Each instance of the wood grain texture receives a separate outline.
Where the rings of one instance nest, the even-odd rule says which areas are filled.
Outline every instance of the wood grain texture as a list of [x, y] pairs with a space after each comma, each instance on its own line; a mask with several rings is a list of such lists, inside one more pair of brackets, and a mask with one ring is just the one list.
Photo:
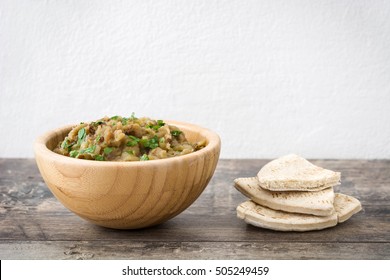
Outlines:
[[54, 148], [69, 132], [72, 126], [68, 126], [51, 131], [38, 138], [34, 145], [34, 150], [38, 167], [45, 182], [56, 198], [67, 208], [84, 219], [101, 226], [119, 229], [130, 229], [143, 228], [162, 223], [179, 214], [192, 204], [199, 196], [207, 185], [215, 170], [219, 158], [221, 143], [218, 135], [209, 130], [190, 124], [171, 121], [166, 122], [177, 127], [184, 132], [190, 142], [206, 141], [207, 145], [200, 150], [181, 156], [158, 160], [131, 162], [82, 160], [64, 156], [51, 152]]
[[11, 244], [0, 242], [0, 250], [5, 257], [15, 255], [15, 251], [24, 253], [19, 255], [19, 259], [68, 259], [72, 260], [109, 259], [127, 259], [136, 260], [143, 259], [147, 260], [152, 259], [185, 259], [240, 259], [244, 260], [275, 259], [287, 260], [296, 259], [333, 259], [338, 260], [351, 259], [352, 254], [354, 259], [387, 259], [390, 248], [388, 243], [362, 243], [357, 251], [355, 243], [344, 243], [340, 244], [334, 243], [284, 242], [171, 242], [130, 242], [122, 240], [117, 242], [107, 241], [85, 241], [79, 242], [63, 241], [51, 242], [53, 241], [19, 242]]
[[233, 187], [233, 180], [238, 177], [251, 177], [269, 160], [220, 160], [215, 173], [209, 184], [197, 201], [178, 216], [162, 224], [149, 228], [134, 230], [118, 230], [105, 228], [93, 225], [75, 215], [61, 205], [51, 194], [40, 175], [33, 159], [0, 159], [0, 259], [164, 259], [390, 259], [390, 160], [312, 160], [315, 164], [341, 173], [342, 184], [334, 190], [356, 197], [362, 202], [363, 210], [344, 223], [325, 230], [301, 233], [293, 232], [279, 232], [253, 227], [236, 218], [235, 206], [247, 199]]

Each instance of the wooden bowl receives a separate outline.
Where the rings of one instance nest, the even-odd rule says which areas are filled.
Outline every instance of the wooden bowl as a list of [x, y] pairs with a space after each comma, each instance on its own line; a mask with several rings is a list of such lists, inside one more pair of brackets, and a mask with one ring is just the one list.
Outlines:
[[114, 162], [77, 159], [57, 154], [52, 151], [59, 141], [63, 140], [73, 126], [68, 126], [48, 132], [37, 139], [34, 145], [34, 150], [37, 164], [44, 180], [55, 197], [67, 208], [81, 217], [95, 224], [106, 227], [120, 229], [133, 229], [147, 227], [161, 223], [181, 213], [195, 201], [206, 187], [214, 172], [219, 158], [221, 142], [217, 134], [209, 130], [195, 125], [174, 121], [165, 121], [178, 127], [185, 133], [188, 140], [194, 142], [205, 138], [207, 143], [205, 148], [189, 154], [171, 158], [147, 161], [131, 162]]

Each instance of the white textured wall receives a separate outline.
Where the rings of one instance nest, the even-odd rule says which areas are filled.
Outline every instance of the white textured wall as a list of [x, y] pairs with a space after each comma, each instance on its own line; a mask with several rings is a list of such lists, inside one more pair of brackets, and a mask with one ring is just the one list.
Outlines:
[[158, 1], [80, 1], [0, 0], [0, 157], [33, 157], [32, 144], [37, 136], [47, 130], [70, 123], [95, 119], [107, 115], [129, 115], [133, 112], [140, 116], [180, 120], [199, 124], [214, 130], [222, 136], [222, 158], [235, 158], [276, 157], [293, 151], [309, 158], [390, 158], [390, 1], [246, 1], [242, 0]]

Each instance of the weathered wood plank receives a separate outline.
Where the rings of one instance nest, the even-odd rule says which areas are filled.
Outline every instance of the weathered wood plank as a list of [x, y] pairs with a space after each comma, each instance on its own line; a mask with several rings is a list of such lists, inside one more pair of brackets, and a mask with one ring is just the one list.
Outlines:
[[[164, 258], [164, 254], [177, 258], [255, 258], [287, 258], [363, 259], [390, 258], [390, 160], [312, 160], [320, 166], [342, 172], [342, 185], [335, 190], [358, 197], [362, 202], [364, 210], [345, 223], [326, 230], [301, 233], [277, 232], [253, 227], [236, 218], [235, 207], [246, 198], [233, 188], [233, 178], [254, 176], [257, 172], [268, 160], [221, 160], [209, 185], [198, 200], [182, 214], [163, 224], [152, 228], [128, 231], [108, 229], [92, 225], [68, 211], [56, 200], [47, 188], [40, 175], [33, 159], [0, 159], [0, 258], [60, 258], [81, 257], [76, 253], [63, 254], [70, 245], [85, 249], [85, 257], [91, 254], [100, 259], [111, 258]], [[247, 253], [244, 249], [248, 246], [255, 249]], [[135, 253], [129, 255], [128, 250]]]
[[131, 242], [123, 240], [118, 242], [104, 241], [93, 241], [75, 242], [71, 241], [43, 242], [18, 242], [8, 243], [0, 242], [0, 259], [123, 259], [219, 259], [334, 259], [347, 259], [351, 260], [368, 259], [389, 259], [390, 243], [343, 243], [339, 244], [329, 243], [265, 242], [146, 242]]
[[53, 213], [47, 212], [23, 213], [19, 211], [7, 214], [0, 222], [1, 229], [0, 240], [18, 240], [22, 241], [35, 240], [119, 240], [124, 239], [138, 241], [228, 241], [235, 242], [239, 241], [310, 242], [316, 242], [320, 240], [328, 242], [390, 242], [390, 207], [383, 208], [367, 207], [364, 213], [360, 213], [347, 222], [325, 230], [301, 233], [289, 232], [279, 232], [253, 227], [236, 218], [234, 208], [226, 210], [226, 214], [216, 213], [209, 213], [208, 209], [194, 206], [176, 218], [161, 225], [146, 229], [127, 231], [121, 231], [94, 226], [87, 222], [68, 212], [62, 216], [61, 212]]
[[[342, 184], [337, 189], [342, 192], [361, 197], [359, 197], [365, 205], [381, 204], [388, 205], [390, 196], [390, 160], [375, 161], [337, 160], [313, 160], [313, 162], [325, 167], [342, 172]], [[40, 199], [52, 196], [45, 185], [33, 159], [0, 159], [0, 206], [5, 207], [10, 203], [23, 199], [23, 205], [36, 204]], [[215, 174], [209, 185], [206, 189], [204, 193], [213, 192], [222, 196], [226, 194], [224, 187], [223, 192], [219, 191], [221, 186], [225, 187], [230, 186], [229, 192], [236, 192], [232, 187], [234, 178], [243, 177], [255, 176], [258, 171], [268, 160], [220, 160]]]

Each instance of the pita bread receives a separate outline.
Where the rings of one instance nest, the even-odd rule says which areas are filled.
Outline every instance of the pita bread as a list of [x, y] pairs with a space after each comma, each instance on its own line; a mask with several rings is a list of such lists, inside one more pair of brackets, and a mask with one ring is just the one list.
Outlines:
[[354, 214], [359, 212], [362, 208], [360, 201], [353, 197], [344, 194], [338, 193], [336, 193], [335, 196], [334, 206], [337, 214], [338, 216], [338, 222], [341, 223], [347, 220]]
[[261, 188], [256, 177], [249, 178], [238, 178], [234, 180], [236, 189], [256, 203], [275, 210], [279, 210], [296, 213], [310, 214], [320, 216], [328, 216], [334, 213], [334, 208], [333, 204], [334, 200], [334, 192], [332, 187], [322, 190], [314, 192], [291, 191], [277, 192], [266, 190]]
[[331, 227], [337, 225], [337, 214], [335, 213], [329, 216], [324, 216], [320, 217], [312, 215], [291, 213], [275, 210], [259, 205], [249, 199], [248, 201], [241, 203], [237, 208], [237, 217], [242, 219], [249, 224], [260, 227], [280, 231], [302, 231], [319, 230]]
[[247, 223], [256, 226], [281, 231], [306, 231], [323, 229], [334, 226], [338, 223], [346, 222], [353, 214], [357, 213], [362, 209], [361, 204], [357, 199], [350, 196], [339, 193], [336, 192], [334, 202], [335, 212], [328, 216], [321, 216], [321, 217], [312, 215], [286, 212], [272, 209], [257, 204], [251, 200], [241, 203], [237, 208], [237, 217], [242, 219]]
[[329, 170], [316, 166], [305, 159], [296, 155], [291, 154], [272, 161], [267, 164], [258, 172], [257, 177], [262, 188], [274, 191], [317, 191], [338, 185], [340, 180], [340, 173]]

